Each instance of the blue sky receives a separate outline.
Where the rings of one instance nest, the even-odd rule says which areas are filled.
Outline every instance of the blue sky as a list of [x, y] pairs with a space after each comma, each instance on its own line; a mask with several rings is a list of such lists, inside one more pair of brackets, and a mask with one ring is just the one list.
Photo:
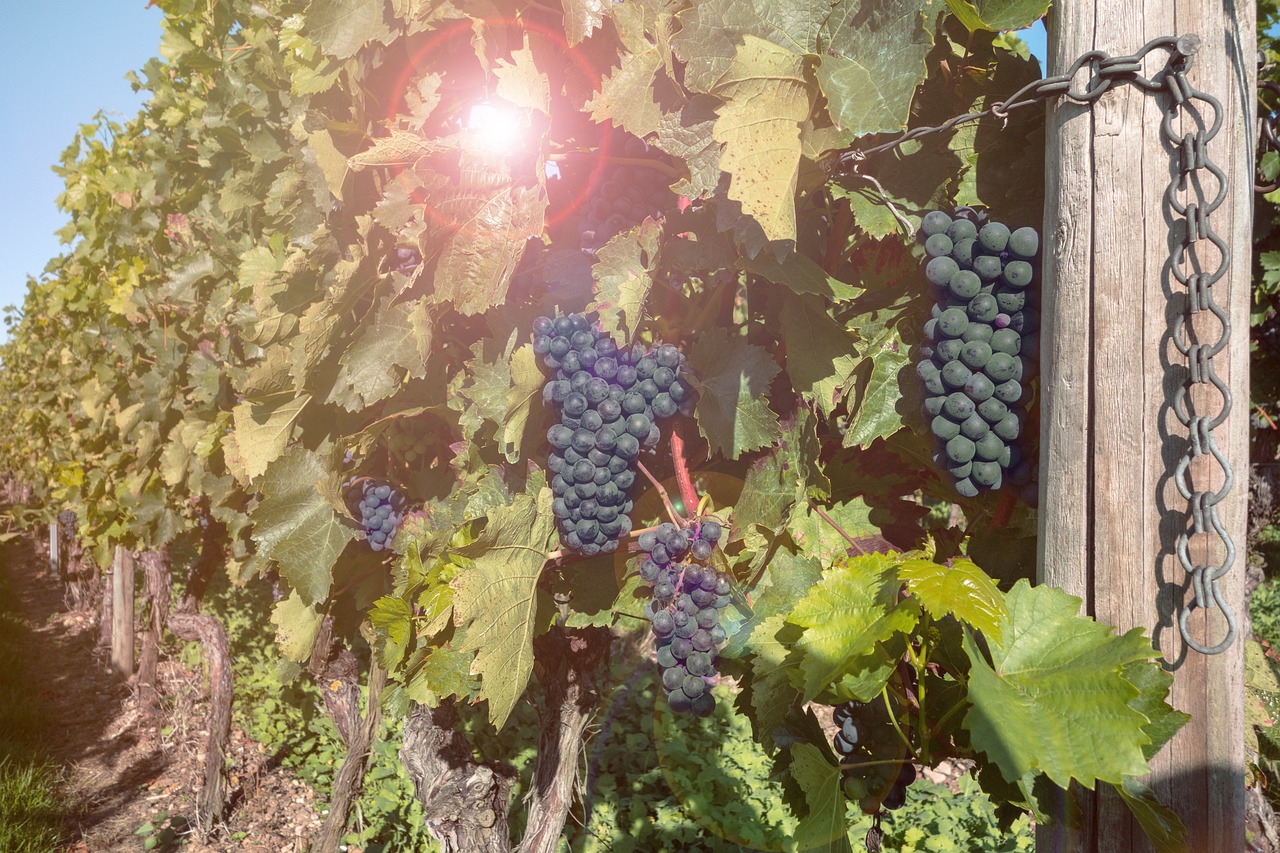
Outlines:
[[[0, 206], [0, 306], [21, 303], [28, 275], [39, 276], [47, 262], [61, 251], [55, 232], [67, 221], [54, 202], [63, 185], [51, 168], [80, 126], [101, 109], [119, 119], [134, 115], [142, 103], [142, 96], [133, 92], [124, 75], [139, 68], [158, 51], [162, 14], [141, 0], [30, 0], [6, 5], [6, 46], [0, 54], [0, 132], [0, 188], [5, 200]], [[1037, 56], [1044, 57], [1045, 30], [1039, 22], [1031, 30], [1020, 33]]]
[[29, 0], [5, 4], [5, 46], [0, 55], [0, 185], [0, 306], [21, 303], [28, 275], [37, 275], [60, 250], [55, 231], [67, 222], [54, 201], [62, 188], [61, 179], [50, 170], [81, 124], [101, 109], [122, 118], [135, 115], [143, 100], [123, 77], [128, 71], [137, 69], [158, 52], [162, 15], [158, 8], [146, 8], [146, 0]]

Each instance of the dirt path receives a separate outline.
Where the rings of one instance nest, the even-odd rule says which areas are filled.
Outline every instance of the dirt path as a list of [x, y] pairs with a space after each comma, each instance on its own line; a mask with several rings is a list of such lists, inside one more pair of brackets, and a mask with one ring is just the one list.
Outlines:
[[47, 570], [47, 557], [33, 537], [23, 537], [0, 547], [0, 569], [11, 576], [17, 607], [29, 629], [20, 642], [20, 651], [43, 677], [31, 689], [40, 691], [51, 712], [49, 755], [65, 769], [65, 790], [73, 806], [73, 825], [68, 827], [66, 853], [110, 853], [141, 850], [147, 837], [154, 839], [154, 850], [209, 851], [305, 851], [320, 823], [311, 789], [275, 764], [265, 749], [234, 728], [230, 748], [233, 811], [219, 836], [206, 840], [190, 838], [187, 823], [201, 776], [202, 727], [205, 710], [201, 672], [187, 671], [177, 659], [162, 659], [158, 678], [166, 711], [160, 719], [141, 714], [132, 686], [111, 671], [106, 650], [98, 649], [97, 613], [66, 611], [60, 584]]

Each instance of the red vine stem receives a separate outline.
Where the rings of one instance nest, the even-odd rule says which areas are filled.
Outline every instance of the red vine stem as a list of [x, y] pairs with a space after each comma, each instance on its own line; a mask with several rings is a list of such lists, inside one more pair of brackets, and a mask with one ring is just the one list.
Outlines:
[[693, 484], [685, 451], [685, 444], [680, 425], [676, 425], [672, 431], [670, 441], [671, 453], [675, 472], [675, 476], [686, 511], [694, 512], [698, 504], [698, 498], [696, 490]]

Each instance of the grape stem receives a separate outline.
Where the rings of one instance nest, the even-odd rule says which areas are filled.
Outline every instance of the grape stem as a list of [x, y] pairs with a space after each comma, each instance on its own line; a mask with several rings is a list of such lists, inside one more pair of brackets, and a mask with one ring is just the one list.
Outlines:
[[676, 480], [686, 511], [699, 505], [698, 496], [691, 477], [685, 451], [686, 447], [680, 423], [673, 427], [670, 438], [670, 445]]
[[890, 723], [910, 753], [914, 754], [914, 748], [909, 739], [905, 734], [899, 724], [890, 701], [887, 684], [882, 690], [881, 695], [887, 710]]
[[643, 463], [637, 460], [636, 464], [639, 469], [649, 480], [657, 491], [670, 518], [678, 527], [683, 527], [687, 526], [687, 522], [676, 511], [665, 488], [654, 476]]

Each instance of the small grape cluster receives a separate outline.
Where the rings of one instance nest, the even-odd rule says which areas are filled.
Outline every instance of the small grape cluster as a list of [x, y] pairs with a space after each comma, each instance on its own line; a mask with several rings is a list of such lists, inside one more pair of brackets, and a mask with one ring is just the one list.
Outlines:
[[388, 451], [394, 459], [405, 464], [412, 464], [422, 459], [431, 446], [426, 436], [415, 434], [407, 423], [393, 423], [388, 429], [386, 435], [386, 444]]
[[587, 556], [613, 552], [632, 529], [630, 491], [636, 478], [635, 465], [643, 447], [653, 447], [662, 436], [657, 422], [691, 406], [692, 390], [679, 376], [686, 360], [676, 347], [665, 343], [647, 354], [642, 347], [621, 348], [582, 314], [570, 314], [551, 318], [539, 317], [533, 322], [534, 350], [556, 374], [544, 387], [544, 403], [559, 410], [559, 421], [546, 434], [552, 450], [548, 458], [554, 496], [553, 508], [563, 547]]
[[388, 484], [365, 479], [361, 487], [361, 497], [358, 507], [363, 525], [370, 548], [374, 551], [381, 551], [390, 543], [404, 515], [405, 501], [404, 496]]
[[652, 597], [645, 610], [658, 643], [657, 658], [668, 703], [672, 710], [706, 717], [714, 713], [715, 701], [710, 692], [710, 682], [717, 674], [715, 652], [728, 639], [720, 618], [729, 601], [731, 585], [728, 577], [706, 565], [722, 533], [721, 525], [713, 520], [704, 520], [682, 529], [668, 522], [639, 535], [639, 546], [647, 555], [638, 569], [642, 580], [652, 585]]
[[[580, 247], [584, 253], [593, 256], [616, 235], [642, 222], [649, 216], [656, 217], [674, 204], [675, 198], [668, 185], [669, 180], [662, 171], [642, 165], [616, 165], [602, 171], [600, 183], [593, 189], [590, 197], [581, 210], [579, 218]], [[642, 140], [615, 129], [610, 148], [613, 155], [633, 160], [653, 159], [656, 153]]]
[[865, 814], [875, 814], [882, 808], [896, 810], [904, 806], [907, 787], [916, 780], [916, 771], [913, 764], [898, 753], [901, 742], [889, 717], [889, 710], [885, 703], [877, 700], [870, 703], [850, 701], [834, 707], [833, 720], [839, 730], [833, 738], [832, 745], [842, 763], [853, 765], [842, 769], [842, 790], [848, 799], [857, 803]]
[[926, 389], [925, 416], [940, 448], [934, 460], [953, 476], [958, 493], [974, 498], [982, 489], [999, 489], [1007, 478], [1028, 503], [1035, 503], [1034, 462], [1017, 443], [1023, 432], [1029, 392], [1023, 384], [1033, 377], [1038, 348], [1033, 300], [1039, 239], [1036, 230], [1026, 227], [1012, 231], [1001, 223], [988, 221], [980, 227], [972, 210], [961, 208], [955, 218], [939, 210], [924, 216], [920, 233], [928, 259], [924, 276], [943, 293], [924, 328], [925, 340], [916, 370]]

